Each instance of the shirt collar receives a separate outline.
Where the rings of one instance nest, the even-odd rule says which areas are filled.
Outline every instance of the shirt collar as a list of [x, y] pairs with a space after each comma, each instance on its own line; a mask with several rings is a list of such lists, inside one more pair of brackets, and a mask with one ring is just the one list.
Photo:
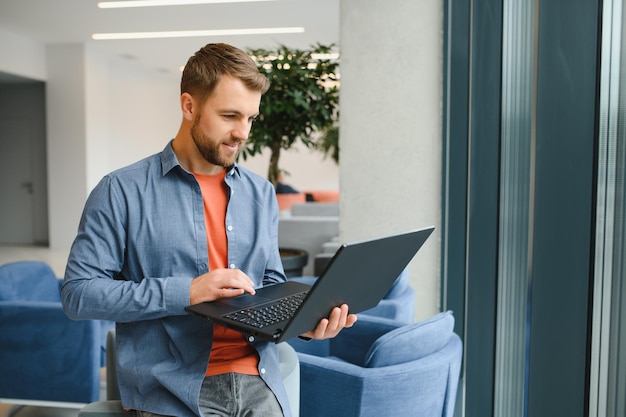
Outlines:
[[177, 166], [181, 166], [173, 150], [172, 145], [173, 139], [168, 142], [168, 143], [162, 152], [161, 155], [162, 175], [166, 175], [168, 173]]
[[235, 176], [241, 177], [241, 174], [239, 165], [235, 162], [235, 163], [228, 172], [227, 175], [231, 176]]
[[[180, 164], [172, 146], [173, 139], [168, 142], [168, 143], [162, 152], [161, 155], [162, 175], [166, 175], [168, 173], [177, 166], [184, 170], [184, 169]], [[240, 168], [236, 162], [231, 169], [227, 173], [228, 176], [232, 176], [236, 174], [239, 178], [241, 175]]]

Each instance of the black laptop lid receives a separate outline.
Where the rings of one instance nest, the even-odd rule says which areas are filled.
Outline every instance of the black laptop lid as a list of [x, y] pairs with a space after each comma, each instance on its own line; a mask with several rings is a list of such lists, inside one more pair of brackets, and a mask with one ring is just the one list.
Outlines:
[[300, 309], [288, 324], [280, 339], [285, 340], [299, 335], [306, 329], [314, 329], [322, 318], [327, 317], [332, 308], [347, 303], [351, 313], [358, 313], [376, 306], [390, 289], [397, 278], [406, 267], [433, 231], [434, 226], [422, 229], [365, 241], [355, 242], [342, 245], [320, 276], [304, 301]]

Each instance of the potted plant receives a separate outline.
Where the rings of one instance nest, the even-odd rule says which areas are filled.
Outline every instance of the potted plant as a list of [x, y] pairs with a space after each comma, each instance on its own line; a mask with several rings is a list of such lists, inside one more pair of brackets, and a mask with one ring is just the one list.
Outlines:
[[[281, 44], [276, 50], [260, 49], [252, 49], [247, 52], [254, 58], [259, 69], [271, 82], [270, 88], [260, 102], [260, 113], [251, 131], [247, 144], [242, 153], [243, 160], [267, 150], [271, 151], [267, 179], [276, 187], [280, 172], [279, 162], [281, 151], [290, 149], [298, 140], [307, 147], [320, 150], [329, 156], [338, 155], [338, 139], [337, 130], [339, 93], [338, 86], [338, 61], [332, 57], [334, 45], [325, 46], [318, 43], [307, 50], [293, 49]], [[308, 261], [308, 252], [293, 248], [280, 248], [282, 260], [287, 277], [302, 276], [302, 270]]]
[[[294, 49], [281, 45], [276, 50], [252, 49], [247, 52], [256, 60], [259, 69], [271, 82], [271, 86], [262, 99], [260, 106], [260, 114], [251, 131], [247, 144], [242, 153], [244, 160], [267, 149], [271, 152], [267, 178], [275, 187], [280, 171], [279, 159], [282, 150], [288, 150], [295, 143], [299, 141], [309, 148], [315, 148], [332, 155], [337, 149], [337, 132], [339, 91], [338, 86], [338, 61], [332, 58], [334, 45], [326, 46], [317, 44], [306, 50]], [[326, 137], [328, 133], [336, 135]]]

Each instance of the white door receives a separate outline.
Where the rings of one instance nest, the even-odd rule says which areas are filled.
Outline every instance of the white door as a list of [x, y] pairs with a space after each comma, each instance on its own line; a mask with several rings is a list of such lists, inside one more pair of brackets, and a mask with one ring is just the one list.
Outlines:
[[28, 123], [22, 120], [0, 120], [0, 244], [33, 244], [34, 239], [33, 226], [33, 179], [30, 135]]

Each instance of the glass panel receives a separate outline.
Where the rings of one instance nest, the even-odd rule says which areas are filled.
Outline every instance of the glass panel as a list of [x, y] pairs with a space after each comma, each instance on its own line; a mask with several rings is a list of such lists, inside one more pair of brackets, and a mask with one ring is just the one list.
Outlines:
[[626, 415], [626, 311], [626, 271], [624, 263], [626, 259], [626, 212], [624, 197], [626, 193], [626, 120], [625, 109], [626, 97], [625, 74], [626, 62], [623, 0], [605, 0], [603, 7], [602, 59], [601, 63], [598, 168], [598, 192], [597, 209], [593, 328], [590, 389], [590, 417], [621, 417]]
[[534, 0], [505, 0], [503, 4], [502, 111], [500, 209], [500, 224], [498, 286], [498, 309], [494, 398], [494, 416], [499, 417], [512, 417], [525, 415], [525, 370], [527, 358], [528, 312], [528, 298], [530, 281], [529, 244], [532, 240], [533, 177], [535, 134], [534, 129], [535, 99], [535, 35], [536, 29]]

